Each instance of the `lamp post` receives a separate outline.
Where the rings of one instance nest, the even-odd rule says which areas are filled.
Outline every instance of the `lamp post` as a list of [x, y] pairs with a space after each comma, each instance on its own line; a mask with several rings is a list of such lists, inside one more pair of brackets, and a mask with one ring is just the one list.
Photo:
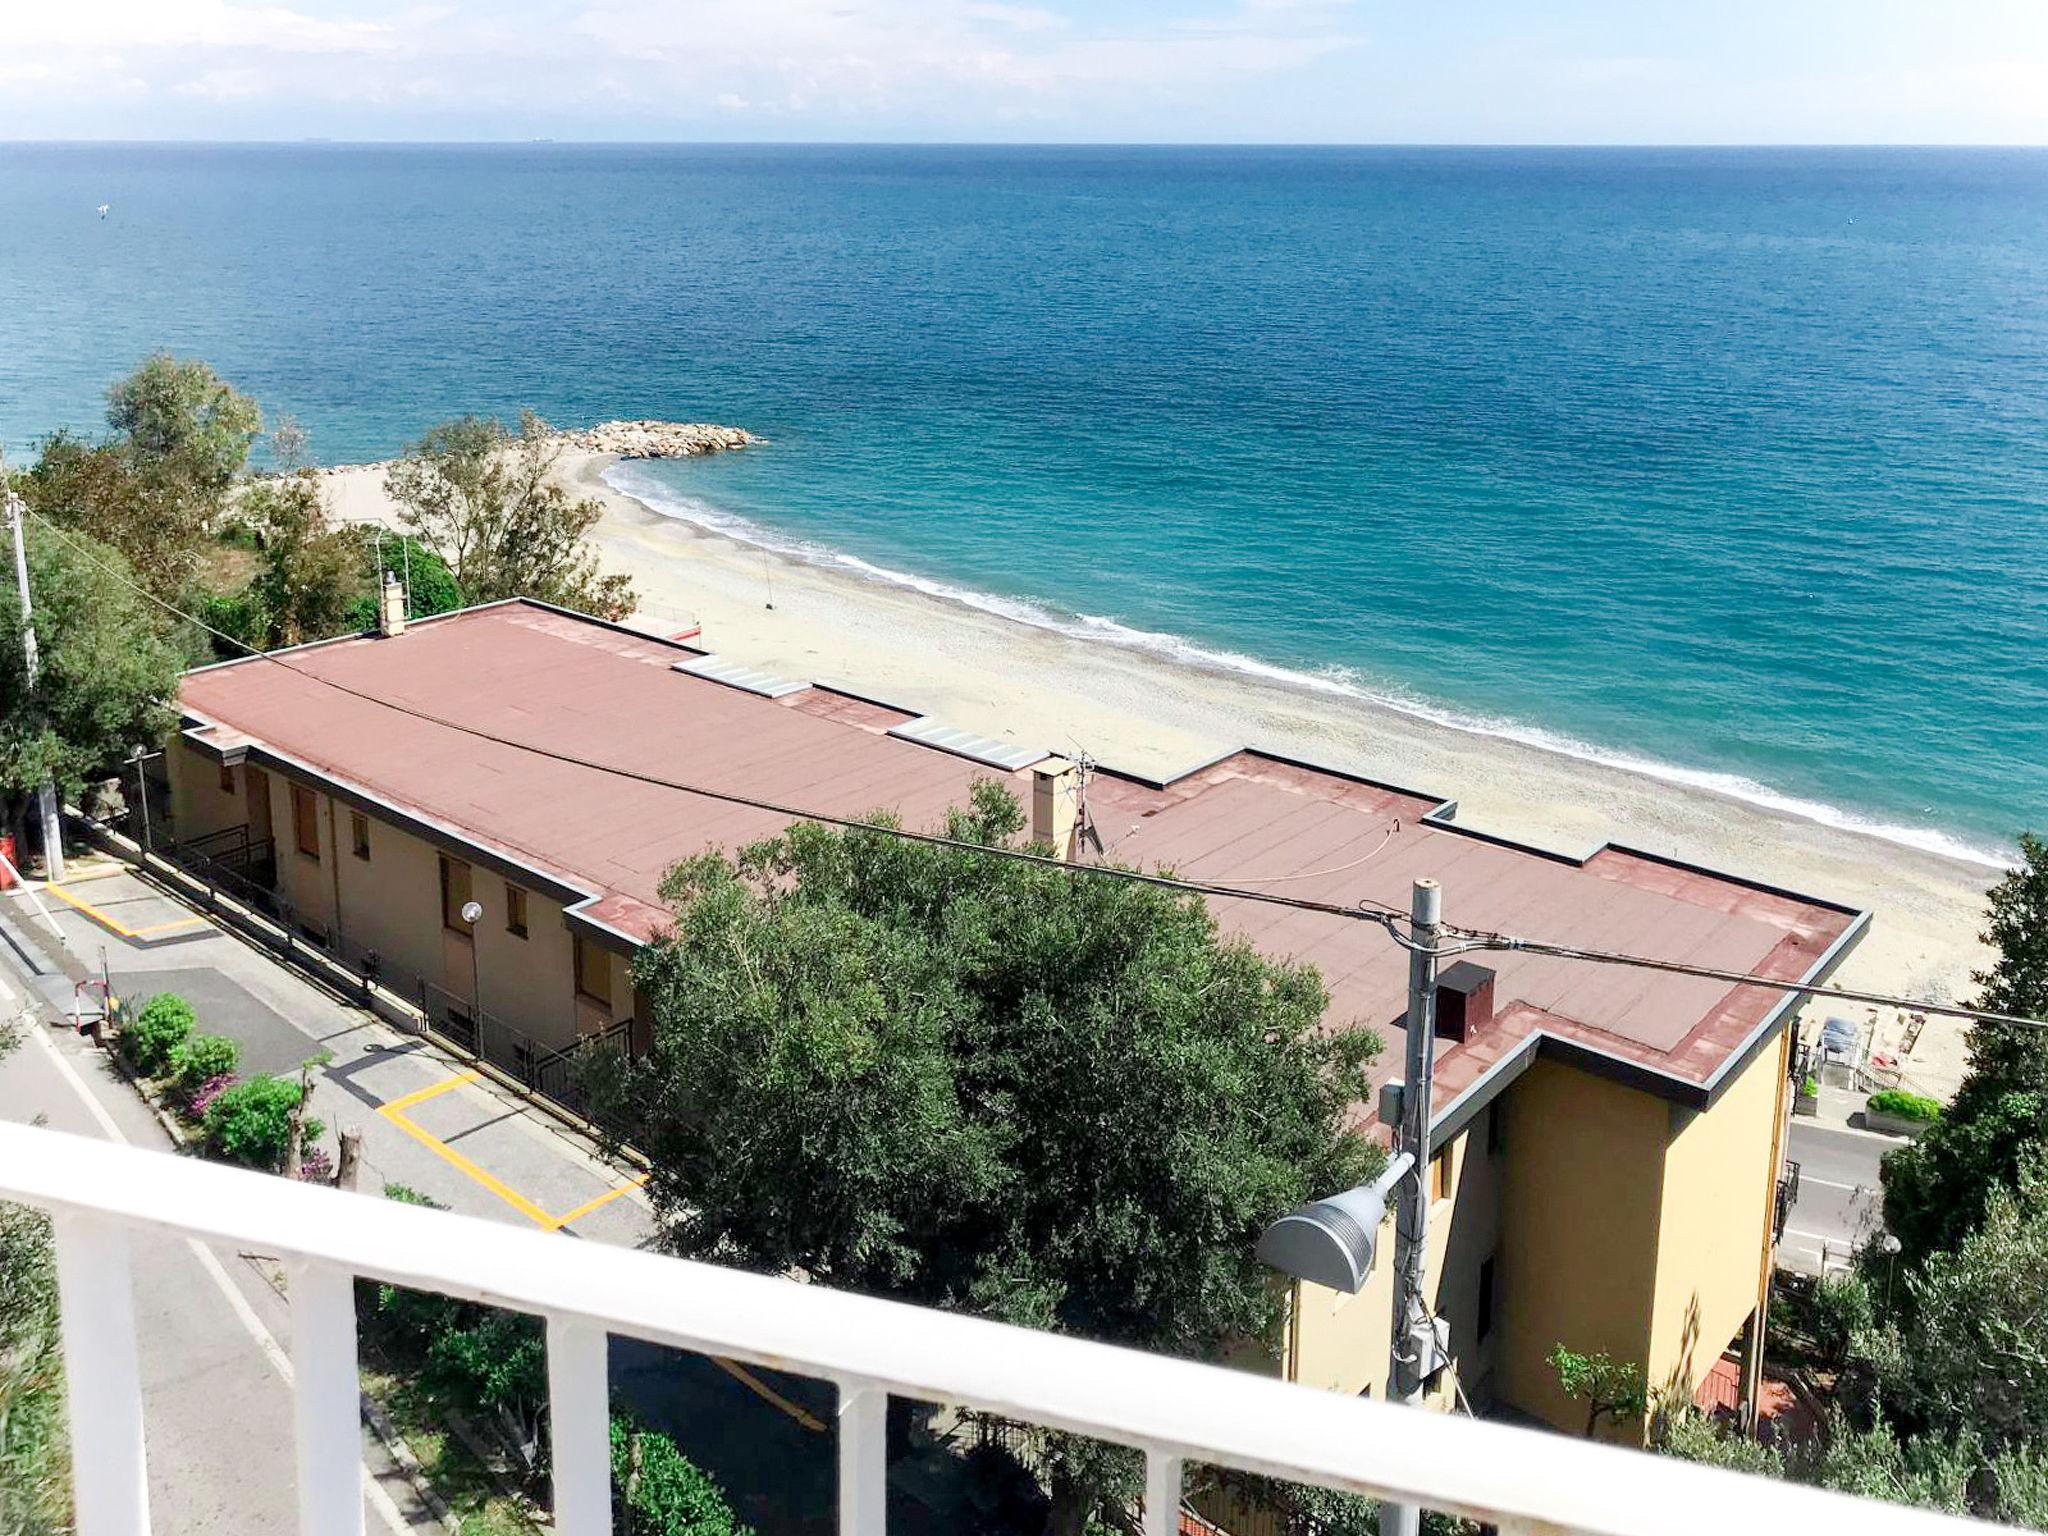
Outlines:
[[468, 926], [472, 960], [472, 1008], [475, 1033], [475, 1055], [482, 1058], [482, 1014], [480, 991], [480, 973], [477, 926], [483, 914], [482, 904], [470, 899], [460, 910], [460, 915]]
[[[1356, 1295], [1373, 1267], [1380, 1227], [1391, 1205], [1395, 1216], [1392, 1336], [1387, 1391], [1389, 1401], [1419, 1406], [1427, 1382], [1446, 1357], [1446, 1341], [1424, 1298], [1429, 1201], [1428, 1170], [1442, 893], [1434, 879], [1416, 879], [1411, 902], [1409, 1005], [1405, 1018], [1406, 1078], [1400, 1085], [1388, 1084], [1382, 1089], [1381, 1119], [1397, 1127], [1399, 1152], [1375, 1182], [1302, 1207], [1277, 1220], [1263, 1232], [1256, 1252], [1259, 1260], [1296, 1278]], [[1381, 1503], [1379, 1536], [1419, 1536], [1420, 1506], [1389, 1499]]]
[[1885, 1293], [1885, 1310], [1888, 1315], [1891, 1310], [1893, 1282], [1897, 1257], [1902, 1248], [1902, 1241], [1895, 1234], [1888, 1232], [1881, 1238], [1880, 1247], [1887, 1257], [1887, 1273]]

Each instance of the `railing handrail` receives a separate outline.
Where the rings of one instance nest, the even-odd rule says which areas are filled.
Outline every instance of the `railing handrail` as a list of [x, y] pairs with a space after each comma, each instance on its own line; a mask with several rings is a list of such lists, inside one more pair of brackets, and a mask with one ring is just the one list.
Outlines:
[[[1156, 1469], [1178, 1457], [1419, 1503], [1522, 1530], [1546, 1527], [1630, 1536], [1719, 1536], [1747, 1522], [1916, 1536], [1984, 1531], [1981, 1525], [1526, 1429], [1330, 1394], [1274, 1379], [621, 1247], [561, 1240], [534, 1231], [32, 1127], [0, 1124], [0, 1194], [58, 1211], [61, 1269], [66, 1215], [103, 1225], [197, 1236], [282, 1258], [308, 1288], [308, 1313], [330, 1328], [336, 1273], [359, 1275], [545, 1315], [551, 1337], [601, 1339], [603, 1330], [829, 1379], [839, 1386], [854, 1442], [878, 1447], [881, 1392], [952, 1403], [1145, 1448]], [[321, 1422], [338, 1437], [348, 1424], [338, 1381], [321, 1387], [333, 1402], [301, 1423]], [[879, 1527], [879, 1485], [862, 1478], [856, 1525]], [[602, 1389], [565, 1368], [562, 1379], [602, 1408]], [[580, 1344], [580, 1370], [603, 1356]], [[601, 1445], [578, 1454], [595, 1467]], [[579, 1491], [595, 1509], [601, 1491]]]

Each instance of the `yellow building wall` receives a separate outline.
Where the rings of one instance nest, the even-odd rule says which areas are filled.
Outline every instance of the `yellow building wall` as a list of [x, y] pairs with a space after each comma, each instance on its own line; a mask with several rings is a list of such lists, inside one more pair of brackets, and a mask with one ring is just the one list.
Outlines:
[[[355, 855], [351, 806], [314, 787], [318, 858], [298, 851], [290, 780], [282, 771], [266, 771], [279, 887], [295, 926], [321, 934], [331, 950], [354, 969], [365, 949], [378, 952], [380, 979], [393, 991], [414, 1002], [423, 979], [467, 1001], [473, 989], [469, 941], [442, 927], [439, 849], [423, 838], [365, 811], [369, 858]], [[508, 929], [507, 879], [471, 861], [471, 895], [485, 910], [476, 926], [476, 985], [484, 1009], [547, 1048], [568, 1044], [578, 1032], [592, 1030], [634, 1014], [629, 955], [608, 952], [612, 1002], [608, 1009], [576, 996], [572, 936], [560, 903], [527, 886], [525, 937]], [[234, 768], [234, 793], [221, 791], [219, 765], [179, 740], [166, 751], [176, 833], [185, 839], [247, 822], [247, 768]]]
[[246, 769], [238, 766], [228, 770], [233, 789], [225, 792], [221, 788], [221, 766], [179, 738], [172, 741], [165, 753], [165, 769], [170, 788], [171, 835], [184, 842], [247, 823], [245, 797]]
[[[1495, 1375], [1500, 1399], [1563, 1430], [1583, 1430], [1584, 1407], [1565, 1397], [1546, 1358], [1555, 1345], [1642, 1362], [1650, 1357], [1663, 1191], [1662, 1163], [1671, 1123], [1667, 1101], [1555, 1062], [1539, 1060], [1507, 1091], [1498, 1292], [1501, 1317]], [[1608, 1432], [1631, 1439], [1640, 1431], [1629, 1425]]]
[[[1381, 1225], [1373, 1270], [1356, 1296], [1305, 1282], [1295, 1282], [1283, 1372], [1293, 1381], [1349, 1395], [1385, 1396], [1390, 1364], [1394, 1225], [1391, 1215]], [[1448, 1145], [1448, 1194], [1431, 1206], [1425, 1264], [1426, 1288], [1433, 1309], [1452, 1325], [1452, 1351], [1469, 1396], [1475, 1380], [1484, 1377], [1493, 1340], [1480, 1347], [1473, 1338], [1466, 1294], [1476, 1289], [1476, 1263], [1469, 1275], [1457, 1252], [1482, 1223], [1491, 1228], [1496, 1204], [1492, 1163], [1479, 1140], [1462, 1133]], [[1455, 1393], [1448, 1372], [1430, 1401], [1446, 1406]], [[1484, 1246], [1492, 1252], [1490, 1230]]]
[[1686, 1400], [1757, 1307], [1777, 1171], [1773, 1163], [1784, 1053], [1789, 1035], [1782, 1032], [1776, 1045], [1759, 1051], [1706, 1113], [1670, 1108], [1657, 1255], [1657, 1277], [1646, 1378], [1656, 1402], [1667, 1393]]

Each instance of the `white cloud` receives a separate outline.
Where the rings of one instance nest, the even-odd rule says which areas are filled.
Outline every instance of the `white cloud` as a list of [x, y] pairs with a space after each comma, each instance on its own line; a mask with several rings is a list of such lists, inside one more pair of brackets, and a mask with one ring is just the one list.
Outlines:
[[161, 131], [175, 132], [176, 102], [207, 103], [217, 124], [223, 111], [296, 115], [317, 107], [406, 100], [457, 121], [467, 110], [522, 111], [550, 125], [582, 115], [659, 127], [761, 114], [786, 130], [807, 119], [834, 126], [905, 116], [968, 136], [986, 118], [1116, 109], [1130, 92], [1197, 103], [1216, 81], [1284, 71], [1354, 41], [1334, 26], [1347, 0], [1185, 0], [1190, 14], [1147, 22], [1106, 23], [1072, 2], [1059, 7], [1008, 0], [528, 0], [543, 15], [484, 0], [403, 7], [371, 0], [249, 4], [228, 0], [80, 0], [67, 8], [39, 7], [12, 30], [0, 71], [11, 98], [0, 105], [0, 131], [35, 133], [38, 97], [80, 108], [121, 80], [139, 79], [163, 105]]

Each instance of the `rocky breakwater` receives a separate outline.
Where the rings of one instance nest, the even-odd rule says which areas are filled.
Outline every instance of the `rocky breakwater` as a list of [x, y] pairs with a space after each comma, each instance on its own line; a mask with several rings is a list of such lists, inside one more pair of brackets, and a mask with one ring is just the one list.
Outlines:
[[580, 429], [559, 430], [551, 434], [555, 443], [570, 452], [616, 455], [623, 458], [652, 459], [682, 458], [738, 449], [758, 443], [761, 439], [741, 428], [702, 423], [676, 423], [646, 420], [619, 420]]

